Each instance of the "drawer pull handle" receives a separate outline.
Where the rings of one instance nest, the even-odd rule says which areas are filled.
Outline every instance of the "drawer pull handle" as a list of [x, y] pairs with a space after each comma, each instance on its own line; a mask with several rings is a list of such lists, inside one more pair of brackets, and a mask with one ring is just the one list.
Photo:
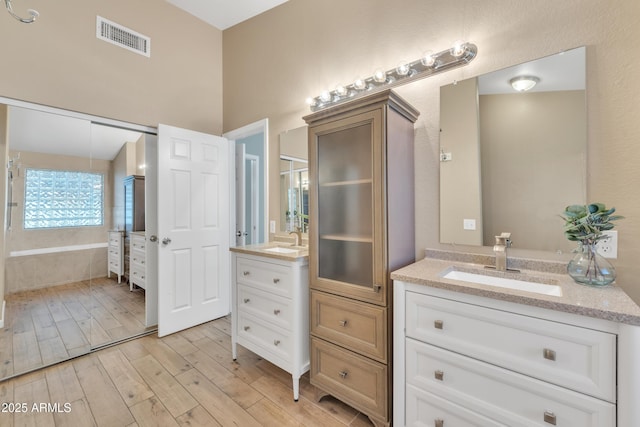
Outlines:
[[543, 351], [543, 356], [544, 358], [549, 360], [554, 361], [556, 360], [556, 352], [550, 349], [545, 348]]
[[248, 276], [250, 275], [250, 271], [243, 271], [243, 276]]
[[274, 309], [273, 313], [275, 314], [273, 315], [279, 315], [281, 311], [280, 309]]
[[554, 425], [556, 425], [556, 417], [554, 413], [550, 411], [545, 411], [544, 414], [544, 422]]
[[443, 381], [443, 377], [444, 375], [443, 371], [438, 370], [434, 372], [435, 379], [441, 381]]
[[440, 419], [435, 419], [434, 422], [435, 427], [444, 427], [444, 420]]
[[244, 326], [244, 331], [249, 331], [250, 330], [250, 326]]
[[274, 346], [278, 346], [280, 344], [280, 340], [274, 340]]
[[339, 374], [339, 376], [343, 379], [347, 378], [348, 372], [344, 371], [340, 371]]
[[340, 319], [339, 324], [342, 327], [346, 327], [346, 326], [348, 322], [347, 320], [341, 320]]
[[278, 284], [280, 281], [280, 279], [278, 278], [274, 278], [273, 281], [274, 284]]
[[443, 329], [443, 321], [441, 320], [435, 320], [434, 323], [434, 327], [437, 329]]
[[250, 299], [248, 298], [244, 298], [243, 301], [245, 304], [249, 303], [250, 301]]

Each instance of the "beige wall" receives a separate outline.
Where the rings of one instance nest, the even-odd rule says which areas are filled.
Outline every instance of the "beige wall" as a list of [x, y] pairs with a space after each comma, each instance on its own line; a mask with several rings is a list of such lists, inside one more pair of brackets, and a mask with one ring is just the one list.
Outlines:
[[[492, 245], [495, 237], [505, 231], [512, 232], [513, 247], [534, 248], [553, 252], [559, 250], [570, 252], [577, 245], [567, 240], [559, 230], [565, 224], [557, 219], [567, 205], [585, 203], [586, 128], [585, 94], [582, 90], [517, 94], [483, 95], [479, 96], [482, 173], [482, 192], [485, 245]], [[544, 224], [556, 226], [540, 226]]]
[[[420, 258], [424, 248], [468, 249], [439, 244], [439, 160], [439, 96], [440, 86], [582, 45], [587, 45], [588, 126], [588, 195], [590, 201], [600, 201], [617, 208], [627, 218], [619, 223], [619, 258], [614, 261], [618, 271], [618, 282], [635, 300], [640, 302], [640, 246], [640, 199], [637, 195], [640, 182], [637, 163], [640, 158], [640, 110], [637, 105], [640, 94], [640, 81], [634, 77], [640, 61], [628, 48], [630, 42], [639, 38], [640, 3], [636, 0], [602, 1], [567, 0], [560, 2], [553, 0], [528, 1], [464, 0], [449, 2], [430, 0], [405, 0], [391, 4], [382, 0], [291, 0], [279, 7], [224, 32], [224, 131], [230, 130], [265, 117], [269, 118], [270, 141], [276, 141], [280, 132], [303, 125], [302, 115], [310, 113], [303, 99], [340, 84], [350, 83], [358, 76], [370, 75], [376, 67], [392, 68], [401, 60], [417, 58], [426, 48], [436, 51], [446, 48], [459, 38], [473, 41], [479, 48], [478, 57], [468, 66], [401, 87], [396, 90], [422, 113], [416, 124], [416, 251]], [[269, 198], [270, 220], [278, 217], [279, 187], [275, 184]], [[270, 164], [270, 181], [277, 184], [277, 152], [271, 143]], [[533, 256], [552, 257], [552, 253], [532, 253]]]
[[[40, 12], [40, 17], [34, 24], [26, 25], [18, 22], [2, 9], [0, 16], [0, 55], [3, 64], [0, 82], [0, 96], [8, 97], [150, 126], [163, 123], [215, 134], [222, 134], [222, 32], [163, 0], [66, 0], [62, 2], [45, 0], [14, 1], [14, 9], [20, 12], [32, 7]], [[150, 37], [151, 54], [149, 58], [112, 45], [96, 38], [96, 14]]]
[[[450, 84], [442, 87], [440, 103], [441, 118], [440, 125], [440, 149], [452, 156], [450, 161], [440, 161], [440, 242], [474, 245], [482, 245], [483, 227], [483, 218], [480, 161], [480, 146], [477, 79], [467, 79], [456, 84]], [[476, 230], [464, 229], [464, 220], [475, 220]]]

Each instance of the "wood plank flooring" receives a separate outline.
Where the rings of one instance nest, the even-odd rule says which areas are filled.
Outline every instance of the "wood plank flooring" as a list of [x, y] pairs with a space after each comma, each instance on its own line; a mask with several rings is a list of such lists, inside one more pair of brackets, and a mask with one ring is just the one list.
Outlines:
[[4, 378], [89, 352], [92, 347], [112, 342], [144, 332], [145, 310], [144, 291], [138, 290], [130, 293], [128, 284], [119, 284], [114, 280], [105, 277], [92, 280], [6, 295], [6, 316], [5, 327], [0, 330], [0, 378]]
[[332, 397], [326, 397], [317, 404], [313, 399], [314, 387], [310, 385], [307, 374], [301, 379], [299, 402], [293, 402], [291, 378], [288, 373], [243, 348], [238, 347], [238, 360], [234, 362], [231, 356], [230, 324], [228, 318], [222, 318], [160, 339], [152, 335], [122, 343], [75, 359], [0, 383], [0, 403], [25, 404], [27, 411], [15, 413], [0, 412], [0, 426], [10, 427], [27, 425], [48, 426], [105, 426], [109, 427], [178, 426], [235, 426], [240, 427], [263, 426], [290, 426], [321, 427], [342, 426], [363, 427], [372, 425], [367, 417]]

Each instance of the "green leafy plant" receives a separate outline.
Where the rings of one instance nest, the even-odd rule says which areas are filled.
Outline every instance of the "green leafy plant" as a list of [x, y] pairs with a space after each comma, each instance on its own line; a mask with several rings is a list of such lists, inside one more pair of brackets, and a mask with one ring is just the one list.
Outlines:
[[603, 231], [610, 230], [614, 228], [613, 222], [625, 218], [619, 215], [614, 215], [615, 208], [607, 209], [603, 203], [593, 203], [588, 205], [571, 205], [566, 207], [563, 218], [565, 220], [564, 233], [568, 240], [573, 241], [577, 241], [585, 245], [591, 245], [604, 238]]

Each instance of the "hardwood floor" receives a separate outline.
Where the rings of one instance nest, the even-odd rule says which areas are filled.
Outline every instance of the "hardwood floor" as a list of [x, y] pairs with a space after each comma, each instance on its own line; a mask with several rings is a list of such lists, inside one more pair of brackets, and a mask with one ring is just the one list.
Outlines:
[[138, 290], [130, 293], [128, 284], [118, 284], [116, 280], [100, 278], [87, 281], [6, 295], [6, 315], [5, 327], [0, 330], [0, 378], [4, 378], [89, 352], [91, 348], [145, 332], [145, 306], [144, 291]]
[[238, 360], [234, 362], [231, 357], [230, 323], [228, 318], [222, 318], [160, 339], [152, 335], [122, 343], [72, 360], [0, 383], [0, 400], [5, 410], [8, 403], [25, 404], [26, 412], [9, 413], [0, 411], [0, 426], [42, 425], [47, 426], [140, 426], [236, 426], [240, 427], [263, 426], [342, 426], [363, 427], [372, 425], [367, 418], [352, 408], [330, 397], [325, 397], [319, 404], [313, 400], [314, 390], [308, 380], [308, 374], [301, 379], [299, 402], [293, 402], [291, 379], [286, 372], [241, 347], [238, 348]]

